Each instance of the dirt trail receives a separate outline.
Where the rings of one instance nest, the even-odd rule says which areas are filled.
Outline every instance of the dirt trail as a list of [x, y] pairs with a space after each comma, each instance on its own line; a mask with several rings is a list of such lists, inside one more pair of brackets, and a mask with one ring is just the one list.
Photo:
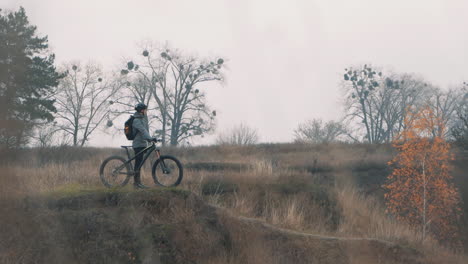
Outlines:
[[309, 237], [317, 239], [335, 241], [364, 241], [380, 243], [386, 244], [390, 246], [397, 245], [389, 241], [379, 239], [371, 238], [346, 237], [341, 237], [329, 236], [307, 233], [283, 228], [263, 222], [262, 220], [240, 216], [239, 219], [243, 221], [253, 222], [262, 225], [266, 228], [278, 231], [283, 233], [292, 235]]
[[257, 219], [242, 217], [236, 217], [240, 221], [263, 234], [261, 241], [266, 245], [274, 252], [280, 252], [279, 256], [288, 256], [277, 263], [380, 263], [426, 263], [422, 254], [416, 250], [407, 247], [403, 247], [395, 243], [379, 239], [369, 238], [327, 236], [301, 232], [293, 230], [282, 228], [269, 224]]

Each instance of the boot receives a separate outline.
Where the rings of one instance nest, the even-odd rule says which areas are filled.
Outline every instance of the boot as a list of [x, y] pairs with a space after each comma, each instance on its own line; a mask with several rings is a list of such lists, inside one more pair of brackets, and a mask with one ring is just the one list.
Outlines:
[[140, 172], [136, 172], [134, 176], [134, 188], [139, 189], [144, 189], [151, 188], [145, 185], [141, 182]]

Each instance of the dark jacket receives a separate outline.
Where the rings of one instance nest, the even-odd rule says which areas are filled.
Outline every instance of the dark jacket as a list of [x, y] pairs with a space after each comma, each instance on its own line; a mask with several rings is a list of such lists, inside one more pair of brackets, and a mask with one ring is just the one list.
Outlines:
[[133, 122], [133, 132], [137, 134], [136, 135], [132, 143], [132, 147], [135, 148], [148, 147], [147, 142], [152, 140], [152, 138], [149, 133], [149, 128], [147, 116], [145, 116], [142, 114], [137, 112], [133, 115], [135, 118]]

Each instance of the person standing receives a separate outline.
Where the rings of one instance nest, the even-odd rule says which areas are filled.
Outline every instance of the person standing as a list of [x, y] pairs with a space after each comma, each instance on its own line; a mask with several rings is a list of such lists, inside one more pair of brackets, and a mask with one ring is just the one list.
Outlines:
[[149, 133], [149, 127], [147, 115], [147, 105], [142, 103], [138, 103], [135, 107], [136, 112], [133, 115], [134, 118], [132, 126], [135, 137], [132, 143], [132, 147], [136, 156], [135, 158], [134, 171], [134, 187], [142, 189], [145, 188], [150, 188], [141, 183], [140, 167], [143, 161], [144, 154], [143, 150], [148, 146], [148, 142], [155, 141], [155, 138], [151, 137]]

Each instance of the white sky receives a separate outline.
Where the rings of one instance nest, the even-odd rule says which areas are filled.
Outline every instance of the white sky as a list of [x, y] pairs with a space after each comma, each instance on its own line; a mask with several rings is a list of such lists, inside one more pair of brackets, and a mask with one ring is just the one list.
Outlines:
[[[48, 35], [50, 44], [57, 57], [58, 63], [70, 60], [96, 60], [109, 69], [121, 63], [122, 58], [138, 55], [137, 43], [147, 39], [163, 42], [167, 41], [174, 47], [203, 56], [220, 56], [227, 59], [227, 82], [223, 86], [206, 88], [210, 105], [218, 112], [218, 132], [242, 122], [258, 129], [262, 142], [283, 142], [292, 140], [294, 130], [298, 123], [312, 118], [335, 119], [340, 117], [340, 90], [338, 84], [341, 80], [343, 69], [352, 64], [369, 63], [399, 72], [415, 73], [444, 88], [456, 85], [468, 79], [468, 1], [460, 0], [342, 0], [289, 0], [285, 1], [263, 0], [80, 0], [1, 0], [3, 9], [17, 9], [20, 5], [24, 6], [32, 24], [38, 25], [39, 34]], [[94, 146], [127, 144], [123, 134], [114, 138], [95, 134], [90, 144]], [[199, 143], [211, 143], [209, 137]]]

